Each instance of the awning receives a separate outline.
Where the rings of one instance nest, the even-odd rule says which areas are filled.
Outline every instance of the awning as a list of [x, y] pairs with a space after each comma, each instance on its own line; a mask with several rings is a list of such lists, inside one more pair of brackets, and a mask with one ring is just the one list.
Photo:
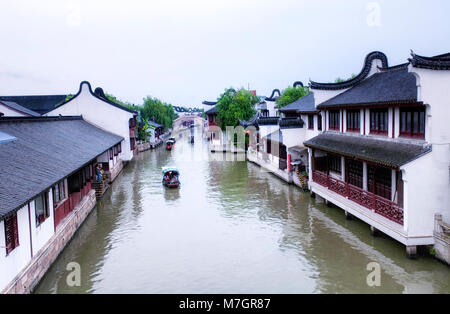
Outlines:
[[360, 136], [331, 133], [323, 133], [305, 142], [304, 145], [308, 147], [318, 149], [352, 158], [355, 158], [376, 163], [390, 167], [397, 168], [414, 160], [431, 151], [431, 145], [423, 145], [408, 143], [396, 140], [375, 139], [367, 136]]

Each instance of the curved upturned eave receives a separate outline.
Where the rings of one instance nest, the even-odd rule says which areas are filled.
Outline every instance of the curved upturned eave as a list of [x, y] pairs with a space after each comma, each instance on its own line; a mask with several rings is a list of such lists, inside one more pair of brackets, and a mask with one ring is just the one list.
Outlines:
[[365, 59], [364, 65], [361, 71], [358, 75], [351, 79], [343, 82], [335, 83], [321, 83], [310, 80], [309, 86], [311, 89], [322, 90], [337, 90], [349, 88], [359, 83], [365, 79], [369, 75], [372, 65], [373, 60], [379, 59], [382, 63], [382, 68], [388, 68], [388, 61], [387, 56], [383, 53], [379, 51], [375, 51], [368, 54]]

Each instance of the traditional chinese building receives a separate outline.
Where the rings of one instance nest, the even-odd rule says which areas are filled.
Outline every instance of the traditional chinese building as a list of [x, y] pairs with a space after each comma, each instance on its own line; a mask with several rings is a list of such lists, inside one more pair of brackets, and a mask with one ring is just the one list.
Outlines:
[[[137, 130], [137, 112], [114, 102], [108, 99], [101, 88], [96, 88], [94, 93], [89, 82], [83, 81], [80, 85], [79, 91], [71, 98], [63, 102], [56, 107], [45, 114], [53, 116], [56, 115], [70, 116], [75, 115], [82, 115], [85, 120], [125, 139], [125, 143], [122, 148], [122, 150], [119, 154], [119, 158], [124, 161], [130, 161], [137, 152], [136, 146]], [[117, 167], [122, 167], [120, 163]]]
[[97, 202], [93, 185], [97, 182], [96, 165], [108, 163], [120, 149], [125, 139], [93, 126], [78, 116], [76, 117], [0, 117], [0, 251], [0, 292], [13, 293], [25, 293], [30, 291], [42, 277]]
[[316, 98], [316, 108], [322, 111], [323, 133], [306, 141], [304, 145], [309, 148], [310, 168], [309, 190], [369, 224], [373, 230], [379, 230], [405, 245], [410, 256], [414, 256], [418, 245], [430, 245], [436, 243], [433, 234], [436, 213], [450, 219], [449, 206], [449, 126], [444, 122], [449, 116], [450, 101], [445, 88], [450, 82], [450, 63], [448, 55], [426, 58], [414, 55], [410, 62], [392, 67], [388, 66], [387, 56], [380, 52], [368, 54], [362, 72], [351, 80], [338, 83], [323, 83], [311, 82], [310, 86]]

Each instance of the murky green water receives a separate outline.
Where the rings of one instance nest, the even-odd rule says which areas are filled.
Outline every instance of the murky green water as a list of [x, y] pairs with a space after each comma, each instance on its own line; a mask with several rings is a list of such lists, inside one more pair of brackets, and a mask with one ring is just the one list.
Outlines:
[[[450, 268], [432, 258], [421, 256], [415, 261], [406, 259], [404, 246], [387, 237], [370, 237], [369, 226], [358, 220], [347, 221], [340, 209], [317, 204], [308, 194], [283, 182], [252, 164], [240, 161], [215, 161], [198, 137], [195, 145], [188, 144], [186, 138], [179, 139], [174, 150], [168, 153], [163, 147], [141, 154], [129, 164], [88, 218], [37, 288], [35, 293], [417, 293], [450, 293]], [[181, 189], [169, 190], [161, 186], [161, 167], [175, 164], [180, 169], [182, 185]], [[69, 287], [65, 278], [71, 273], [65, 269], [69, 262], [78, 262], [81, 267], [81, 287]], [[366, 279], [370, 272], [366, 268], [369, 262], [378, 262], [381, 268], [381, 286], [368, 287]]]

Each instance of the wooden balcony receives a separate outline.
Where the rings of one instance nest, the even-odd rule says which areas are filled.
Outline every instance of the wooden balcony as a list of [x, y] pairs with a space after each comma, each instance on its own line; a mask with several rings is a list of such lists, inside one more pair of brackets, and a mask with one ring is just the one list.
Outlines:
[[350, 200], [373, 211], [374, 212], [387, 218], [403, 226], [403, 208], [391, 201], [373, 193], [339, 180], [319, 171], [313, 171], [313, 181], [325, 187], [331, 191], [345, 197]]

